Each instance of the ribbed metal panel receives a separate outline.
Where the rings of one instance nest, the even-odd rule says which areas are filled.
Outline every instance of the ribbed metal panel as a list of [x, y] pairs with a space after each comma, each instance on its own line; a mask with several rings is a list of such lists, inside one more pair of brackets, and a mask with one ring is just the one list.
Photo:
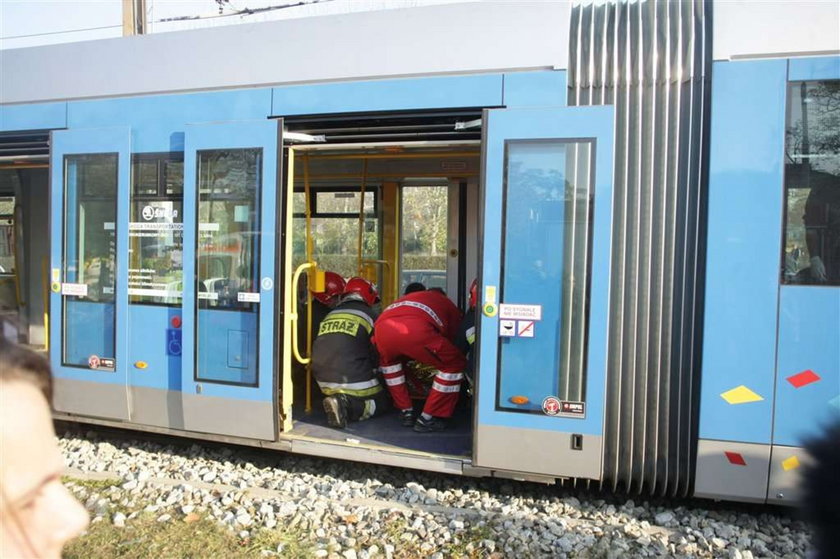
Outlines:
[[693, 478], [697, 425], [697, 389], [700, 367], [703, 259], [705, 165], [711, 68], [711, 2], [695, 1], [614, 0], [607, 2], [580, 1], [573, 6], [570, 41], [568, 105], [613, 104], [616, 110], [613, 222], [604, 481], [613, 488], [662, 495], [688, 495]]

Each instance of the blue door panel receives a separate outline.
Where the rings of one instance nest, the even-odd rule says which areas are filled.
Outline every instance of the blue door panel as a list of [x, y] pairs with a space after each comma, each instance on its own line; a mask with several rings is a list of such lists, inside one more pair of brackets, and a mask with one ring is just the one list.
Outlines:
[[172, 319], [180, 320], [182, 313], [180, 307], [172, 307], [152, 305], [134, 304], [129, 306], [129, 379], [132, 386], [178, 391], [181, 389], [181, 356], [182, 350], [180, 329], [173, 326]]
[[801, 446], [809, 436], [816, 435], [832, 420], [840, 419], [840, 288], [824, 287], [800, 287], [786, 286], [781, 288], [779, 327], [778, 373], [776, 381], [776, 395], [773, 440], [774, 445]]
[[202, 350], [198, 358], [198, 380], [214, 380], [222, 382], [233, 382], [249, 385], [257, 385], [257, 313], [248, 313], [208, 310], [198, 310], [198, 329]]
[[[104, 385], [127, 385], [127, 301], [128, 267], [124, 255], [128, 254], [128, 188], [130, 173], [130, 130], [126, 128], [94, 128], [88, 129], [54, 131], [51, 136], [50, 225], [52, 241], [50, 251], [50, 281], [54, 287], [50, 294], [50, 359], [55, 378], [100, 383]], [[116, 154], [117, 162], [116, 223], [102, 224], [114, 229], [116, 242], [113, 246], [116, 268], [114, 302], [94, 302], [78, 300], [74, 297], [62, 295], [58, 286], [62, 283], [76, 283], [78, 270], [72, 269], [64, 270], [65, 226], [74, 224], [77, 218], [75, 197], [65, 198], [65, 179], [75, 180], [75, 176], [65, 177], [65, 155]], [[86, 366], [91, 355], [115, 359], [115, 370], [95, 370]], [[128, 417], [128, 403], [124, 392], [119, 392], [124, 412], [118, 416], [121, 420]], [[90, 409], [73, 409], [77, 413], [87, 413], [97, 416], [96, 403], [92, 401]], [[69, 360], [82, 366], [64, 366], [64, 349]], [[70, 243], [68, 256], [73, 257], [74, 243]], [[76, 401], [84, 401], [74, 395]]]
[[[185, 136], [184, 201], [184, 278], [196, 278], [197, 216], [197, 152], [204, 150], [262, 148], [262, 169], [258, 260], [260, 273], [256, 279], [260, 299], [251, 310], [229, 310], [197, 309], [196, 282], [184, 281], [182, 344], [182, 387], [185, 395], [197, 395], [241, 401], [258, 401], [269, 404], [276, 399], [274, 352], [275, 269], [277, 172], [278, 126], [276, 121], [260, 120], [256, 121], [187, 125]], [[203, 354], [195, 350], [200, 340]], [[190, 417], [184, 419], [190, 426]]]
[[113, 304], [80, 301], [66, 300], [64, 313], [65, 351], [65, 362], [86, 366], [90, 356], [95, 355], [99, 357], [112, 358], [116, 356], [114, 341], [115, 336], [114, 325], [114, 316], [115, 308]]
[[[478, 424], [526, 429], [601, 435], [603, 427], [610, 239], [612, 204], [612, 175], [613, 107], [576, 107], [570, 108], [496, 110], [487, 112], [485, 149], [484, 238], [482, 289], [491, 286], [502, 287], [503, 297], [498, 303], [542, 304], [544, 318], [535, 325], [538, 330], [533, 338], [517, 338], [499, 341], [499, 317], [482, 314], [480, 325], [481, 338], [479, 359]], [[562, 303], [558, 279], [556, 290], [528, 289], [535, 275], [560, 266], [563, 251], [562, 228], [564, 217], [562, 208], [550, 203], [544, 204], [542, 217], [552, 221], [538, 230], [515, 230], [509, 224], [503, 229], [504, 216], [503, 201], [506, 153], [506, 142], [521, 140], [572, 140], [594, 140], [594, 218], [592, 226], [591, 268], [586, 385], [586, 418], [551, 417], [540, 413], [523, 413], [499, 410], [498, 406], [496, 367], [514, 367], [519, 381], [501, 385], [502, 400], [510, 394], [529, 396], [532, 409], [539, 409], [546, 392], [546, 382], [557, 374], [556, 360], [559, 307]], [[546, 238], [537, 265], [534, 254], [523, 254], [520, 243], [536, 233]], [[499, 364], [499, 345], [520, 344], [522, 350], [511, 352], [509, 361]], [[501, 236], [506, 235], [506, 261], [502, 262]], [[523, 269], [521, 279], [517, 280], [510, 267]]]
[[779, 275], [783, 206], [783, 149], [785, 134], [785, 96], [787, 63], [783, 60], [740, 62], [715, 62], [713, 68], [708, 214], [703, 371], [700, 406], [700, 438], [769, 444], [771, 439], [779, 286]]

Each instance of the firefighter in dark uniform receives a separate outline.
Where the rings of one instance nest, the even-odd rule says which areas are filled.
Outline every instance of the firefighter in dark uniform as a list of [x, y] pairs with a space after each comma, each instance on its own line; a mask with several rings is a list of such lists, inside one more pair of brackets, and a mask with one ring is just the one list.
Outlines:
[[455, 344], [465, 355], [468, 363], [465, 377], [472, 388], [474, 383], [475, 365], [474, 345], [475, 341], [475, 327], [477, 296], [477, 279], [474, 279], [470, 287], [469, 294], [469, 305], [462, 321], [455, 339]]
[[379, 298], [375, 287], [364, 279], [356, 277], [347, 281], [341, 301], [322, 321], [313, 347], [312, 366], [314, 376], [321, 390], [326, 396], [323, 401], [328, 422], [332, 427], [345, 428], [349, 421], [361, 421], [391, 410], [391, 398], [380, 382], [377, 375], [378, 358], [371, 342], [373, 326], [378, 314], [372, 308]]
[[[298, 312], [297, 331], [299, 347], [304, 348], [310, 339], [313, 344], [318, 332], [320, 324], [327, 315], [338, 303], [344, 291], [345, 281], [341, 275], [331, 271], [325, 271], [325, 287], [323, 292], [317, 292], [304, 290], [299, 294], [297, 305]], [[306, 384], [306, 367], [293, 359], [293, 369], [295, 400], [302, 400], [305, 396]], [[309, 296], [311, 296], [312, 319], [311, 324], [311, 330], [307, 329], [307, 305]]]

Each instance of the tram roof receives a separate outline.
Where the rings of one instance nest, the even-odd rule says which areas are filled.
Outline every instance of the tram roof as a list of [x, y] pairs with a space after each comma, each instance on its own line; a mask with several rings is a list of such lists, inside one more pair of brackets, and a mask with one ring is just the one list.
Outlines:
[[[571, 1], [536, 1], [494, 0], [291, 19], [16, 49], [0, 50], [0, 104], [12, 104], [225, 89], [441, 75], [450, 75], [566, 68], [568, 60]], [[715, 0], [713, 46], [715, 60], [840, 53], [840, 3], [815, 0], [780, 2], [769, 0]], [[603, 0], [593, 0], [584, 4], [602, 4]]]

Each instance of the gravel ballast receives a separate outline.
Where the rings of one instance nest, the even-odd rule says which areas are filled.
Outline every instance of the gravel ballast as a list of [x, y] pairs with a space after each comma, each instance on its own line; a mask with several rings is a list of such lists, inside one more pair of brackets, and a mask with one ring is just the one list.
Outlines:
[[[777, 508], [714, 503], [695, 500], [648, 501], [641, 497], [586, 492], [536, 484], [432, 474], [417, 471], [208, 444], [167, 444], [91, 434], [67, 433], [58, 440], [67, 465], [66, 483], [91, 513], [93, 523], [108, 522], [123, 528], [140, 514], [155, 514], [159, 523], [188, 521], [192, 518], [209, 517], [245, 538], [262, 529], [295, 531], [311, 545], [313, 556], [334, 559], [421, 557], [437, 559], [453, 556], [482, 557], [649, 557], [653, 556], [751, 558], [768, 557], [805, 557], [810, 542], [810, 530], [789, 511]], [[86, 484], [75, 480], [114, 480], [108, 484]], [[262, 550], [262, 555], [283, 555], [283, 550]]]

